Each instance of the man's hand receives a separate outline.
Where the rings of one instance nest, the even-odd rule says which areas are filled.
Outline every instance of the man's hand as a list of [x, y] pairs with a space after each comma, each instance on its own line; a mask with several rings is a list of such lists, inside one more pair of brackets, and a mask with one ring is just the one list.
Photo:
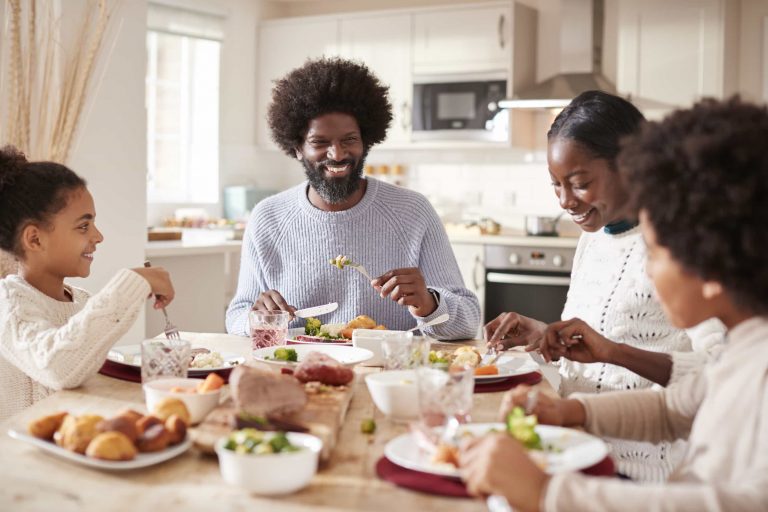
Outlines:
[[614, 354], [617, 349], [618, 345], [599, 334], [581, 319], [575, 318], [570, 320], [555, 322], [546, 327], [539, 350], [546, 361], [556, 360], [563, 357], [576, 362], [587, 363], [603, 362], [610, 363], [614, 360]]
[[459, 456], [460, 472], [470, 494], [485, 497], [492, 494], [504, 496], [516, 510], [527, 511], [537, 511], [545, 485], [549, 478], [528, 456], [522, 445], [506, 433], [496, 433], [473, 439], [462, 446]]
[[280, 310], [289, 312], [292, 317], [296, 308], [288, 304], [281, 294], [276, 290], [268, 290], [268, 291], [261, 293], [251, 309], [256, 310], [260, 310], [273, 311]]
[[503, 350], [515, 346], [528, 346], [537, 347], [540, 340], [546, 327], [546, 324], [537, 320], [512, 312], [509, 312], [501, 314], [493, 320], [484, 326], [484, 335], [488, 348], [493, 348], [499, 350]]
[[391, 270], [371, 281], [372, 286], [379, 292], [382, 298], [388, 297], [402, 306], [407, 306], [413, 315], [421, 317], [426, 317], [435, 311], [438, 306], [434, 298], [427, 288], [423, 275], [418, 268], [402, 268]]

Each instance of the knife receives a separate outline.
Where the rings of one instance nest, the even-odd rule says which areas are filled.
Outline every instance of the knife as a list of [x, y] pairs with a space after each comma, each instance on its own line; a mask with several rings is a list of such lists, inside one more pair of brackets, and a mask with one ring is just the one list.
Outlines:
[[294, 311], [294, 316], [299, 318], [303, 318], [314, 317], [325, 314], [335, 311], [338, 307], [338, 303], [334, 302], [327, 304], [323, 305], [314, 307], [306, 308]]

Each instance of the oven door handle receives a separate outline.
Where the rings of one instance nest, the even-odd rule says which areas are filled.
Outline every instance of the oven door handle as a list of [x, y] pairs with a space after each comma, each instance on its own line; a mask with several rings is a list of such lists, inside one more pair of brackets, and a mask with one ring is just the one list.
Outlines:
[[488, 272], [486, 280], [491, 283], [514, 284], [549, 285], [550, 286], [568, 286], [570, 283], [570, 277], [560, 276], [544, 276], [534, 275], [512, 274], [493, 272]]

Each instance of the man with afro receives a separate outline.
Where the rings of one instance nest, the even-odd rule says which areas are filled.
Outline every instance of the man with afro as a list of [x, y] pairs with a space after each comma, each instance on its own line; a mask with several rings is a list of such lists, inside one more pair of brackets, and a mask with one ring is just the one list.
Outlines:
[[[277, 147], [302, 164], [308, 181], [260, 202], [253, 210], [245, 233], [237, 292], [228, 309], [226, 321], [228, 333], [248, 334], [248, 312], [252, 309], [289, 311], [338, 301], [339, 309], [321, 318], [324, 324], [345, 323], [364, 313], [389, 329], [404, 330], [448, 313], [450, 321], [424, 329], [424, 333], [443, 340], [474, 338], [481, 321], [478, 298], [464, 287], [459, 269], [440, 219], [426, 198], [419, 193], [362, 176], [365, 159], [372, 146], [383, 141], [393, 116], [387, 88], [363, 64], [335, 57], [308, 61], [275, 83], [267, 120]], [[339, 254], [367, 268], [372, 280], [351, 269], [340, 269], [328, 263]], [[303, 325], [303, 321], [294, 320], [291, 327]]]

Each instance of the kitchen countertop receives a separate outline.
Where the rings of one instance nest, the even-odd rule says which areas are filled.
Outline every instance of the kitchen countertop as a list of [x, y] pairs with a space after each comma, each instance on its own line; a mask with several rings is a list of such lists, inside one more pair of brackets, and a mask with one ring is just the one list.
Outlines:
[[226, 253], [239, 253], [242, 245], [242, 241], [216, 239], [208, 241], [199, 239], [188, 241], [183, 240], [177, 241], [161, 241], [147, 242], [145, 248], [145, 255], [149, 258], [179, 256], [187, 256]]

